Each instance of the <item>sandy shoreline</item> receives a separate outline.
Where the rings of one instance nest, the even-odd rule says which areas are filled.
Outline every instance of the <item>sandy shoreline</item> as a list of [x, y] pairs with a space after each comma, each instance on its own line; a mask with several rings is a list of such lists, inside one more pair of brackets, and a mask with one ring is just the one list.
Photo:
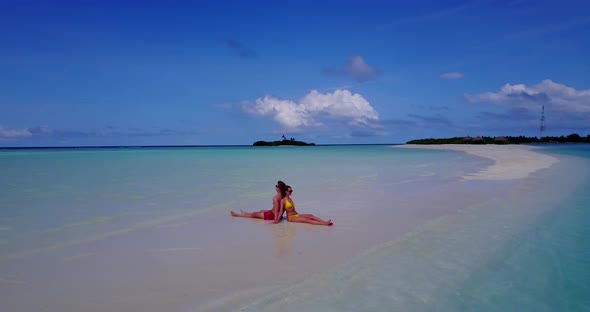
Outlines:
[[474, 174], [462, 177], [466, 180], [477, 180], [481, 179], [496, 180], [504, 180], [525, 178], [530, 174], [539, 170], [548, 168], [560, 161], [557, 158], [540, 153], [534, 152], [538, 147], [523, 145], [465, 145], [455, 144], [433, 145], [409, 145], [404, 145], [392, 146], [396, 148], [426, 149], [437, 150], [447, 150], [464, 152], [468, 154], [493, 160], [495, 164], [480, 171]]

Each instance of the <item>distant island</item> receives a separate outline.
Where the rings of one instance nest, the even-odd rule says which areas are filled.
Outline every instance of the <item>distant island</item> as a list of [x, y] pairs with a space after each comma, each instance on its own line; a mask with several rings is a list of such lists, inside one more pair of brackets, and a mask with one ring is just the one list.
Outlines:
[[283, 140], [273, 141], [257, 141], [253, 143], [253, 146], [281, 146], [285, 145], [290, 146], [315, 146], [315, 144], [313, 143], [307, 143], [302, 141], [298, 141], [293, 138], [287, 139], [283, 134], [282, 139]]
[[441, 138], [433, 138], [413, 140], [406, 142], [406, 144], [516, 144], [539, 143], [590, 143], [590, 135], [583, 137], [575, 133], [567, 136], [553, 137], [546, 136], [541, 138], [520, 136], [516, 137], [511, 136], [495, 137], [489, 137], [483, 136], [479, 137], [463, 137]]

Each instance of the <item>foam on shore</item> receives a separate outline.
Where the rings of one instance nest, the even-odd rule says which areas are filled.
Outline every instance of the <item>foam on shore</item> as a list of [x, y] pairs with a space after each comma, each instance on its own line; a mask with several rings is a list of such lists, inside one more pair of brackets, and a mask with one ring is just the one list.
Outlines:
[[495, 164], [470, 175], [461, 177], [466, 180], [505, 180], [526, 178], [529, 175], [539, 170], [546, 169], [559, 162], [557, 158], [545, 154], [534, 152], [537, 147], [524, 145], [466, 145], [454, 144], [432, 145], [410, 145], [398, 145], [393, 147], [400, 148], [446, 150], [459, 151], [476, 156], [494, 160]]

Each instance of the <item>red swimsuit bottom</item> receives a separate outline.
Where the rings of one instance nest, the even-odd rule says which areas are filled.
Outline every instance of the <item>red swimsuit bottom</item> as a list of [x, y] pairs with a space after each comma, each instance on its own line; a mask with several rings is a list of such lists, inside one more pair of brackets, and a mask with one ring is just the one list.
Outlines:
[[272, 210], [266, 210], [268, 211], [264, 211], [263, 214], [264, 220], [274, 220], [274, 212], [273, 214]]

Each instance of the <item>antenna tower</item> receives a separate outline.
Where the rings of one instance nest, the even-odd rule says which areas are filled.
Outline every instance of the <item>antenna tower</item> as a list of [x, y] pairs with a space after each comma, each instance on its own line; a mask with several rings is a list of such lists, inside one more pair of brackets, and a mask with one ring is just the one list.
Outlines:
[[540, 138], [544, 137], [543, 136], [543, 133], [545, 129], [544, 123], [545, 119], [544, 114], [544, 105], [542, 105], [542, 113], [540, 121], [541, 121], [540, 130]]

